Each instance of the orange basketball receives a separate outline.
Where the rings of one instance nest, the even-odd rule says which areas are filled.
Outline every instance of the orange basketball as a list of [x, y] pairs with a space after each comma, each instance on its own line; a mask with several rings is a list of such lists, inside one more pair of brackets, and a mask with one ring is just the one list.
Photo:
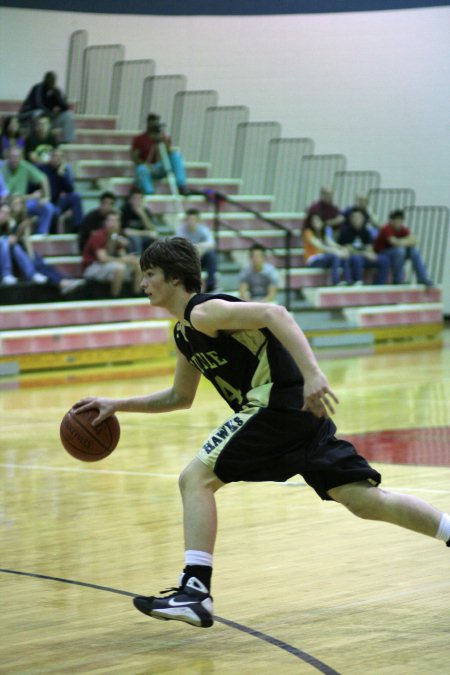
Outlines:
[[98, 414], [98, 409], [92, 409], [77, 413], [72, 409], [66, 413], [61, 422], [60, 429], [60, 439], [67, 452], [77, 459], [88, 462], [97, 461], [106, 457], [116, 448], [120, 437], [120, 426], [116, 415], [112, 415], [96, 426], [92, 426], [92, 421]]

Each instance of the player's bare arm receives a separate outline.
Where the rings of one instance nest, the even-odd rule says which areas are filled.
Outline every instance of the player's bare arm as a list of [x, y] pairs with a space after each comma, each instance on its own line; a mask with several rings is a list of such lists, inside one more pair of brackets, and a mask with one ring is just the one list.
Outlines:
[[239, 330], [268, 328], [271, 332], [291, 354], [305, 379], [304, 390], [305, 405], [304, 409], [312, 412], [318, 416], [327, 416], [334, 413], [333, 403], [339, 402], [336, 396], [330, 388], [327, 379], [320, 368], [305, 335], [288, 311], [283, 306], [273, 305], [263, 305], [259, 303], [231, 303], [218, 299], [197, 306], [192, 310], [191, 321], [194, 327], [198, 330], [215, 338], [220, 330], [234, 331]]
[[177, 359], [173, 384], [170, 388], [144, 396], [124, 399], [115, 399], [100, 397], [89, 397], [81, 399], [73, 407], [77, 413], [89, 409], [99, 409], [99, 414], [92, 423], [94, 427], [117, 411], [126, 412], [155, 413], [168, 412], [176, 410], [190, 408], [194, 400], [201, 374], [198, 370], [191, 365], [181, 353], [177, 352]]

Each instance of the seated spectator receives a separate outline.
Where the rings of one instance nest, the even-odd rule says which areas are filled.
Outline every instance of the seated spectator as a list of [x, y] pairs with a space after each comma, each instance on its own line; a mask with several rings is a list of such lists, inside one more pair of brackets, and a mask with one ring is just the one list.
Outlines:
[[358, 208], [354, 208], [348, 215], [346, 224], [341, 227], [338, 238], [338, 243], [347, 248], [351, 256], [351, 265], [352, 279], [355, 284], [360, 285], [363, 283], [363, 273], [365, 269], [377, 269], [374, 284], [383, 284], [387, 283], [389, 268], [389, 259], [385, 255], [375, 253], [373, 247], [373, 240], [366, 221], [365, 212]]
[[25, 148], [25, 138], [21, 132], [18, 117], [17, 115], [10, 115], [5, 117], [3, 121], [1, 135], [0, 158], [6, 158], [7, 151], [12, 147], [19, 147], [23, 151]]
[[[304, 224], [303, 241], [305, 260], [307, 266], [313, 268], [331, 269], [332, 283], [334, 285], [352, 284], [352, 276], [350, 262], [350, 253], [345, 247], [341, 246], [334, 241], [331, 227], [326, 225], [320, 216], [316, 214], [310, 214], [306, 219]], [[343, 273], [343, 280], [341, 280], [341, 268]]]
[[333, 189], [329, 186], [325, 186], [321, 188], [319, 200], [310, 206], [307, 212], [307, 216], [318, 215], [324, 223], [325, 227], [329, 227], [333, 229], [333, 233], [338, 232], [339, 228], [344, 222], [345, 219], [337, 206], [333, 202]]
[[37, 272], [23, 249], [18, 242], [18, 236], [13, 233], [11, 218], [11, 209], [6, 203], [0, 204], [0, 274], [2, 283], [6, 285], [15, 285], [20, 280], [13, 273], [13, 262], [22, 273], [26, 280], [42, 284], [47, 282], [47, 278]]
[[133, 187], [122, 209], [122, 233], [128, 238], [131, 243], [131, 250], [140, 256], [147, 247], [157, 239], [158, 235], [151, 219], [151, 215], [144, 205], [142, 190]]
[[58, 146], [58, 140], [56, 136], [51, 130], [51, 122], [49, 116], [45, 115], [41, 115], [33, 120], [33, 129], [27, 137], [25, 143], [25, 156], [28, 161], [36, 165], [43, 165], [49, 162], [52, 150]]
[[3, 204], [0, 208], [0, 267], [3, 283], [10, 285], [16, 284], [19, 280], [13, 273], [13, 263], [26, 281], [32, 281], [39, 284], [44, 284], [48, 283], [59, 288], [61, 295], [67, 295], [85, 282], [81, 279], [68, 279], [56, 269], [45, 262], [33, 249], [30, 237], [31, 219], [27, 214], [23, 197], [15, 196], [9, 200], [9, 204]]
[[9, 191], [2, 173], [0, 171], [0, 202], [7, 198], [8, 194], [9, 196]]
[[55, 206], [57, 216], [61, 221], [61, 214], [69, 214], [72, 222], [73, 230], [78, 231], [83, 220], [83, 211], [81, 195], [75, 191], [74, 183], [74, 179], [70, 165], [64, 161], [64, 154], [61, 148], [54, 148], [51, 152], [49, 162], [39, 166], [40, 170], [46, 175], [49, 183], [52, 204]]
[[417, 243], [416, 237], [412, 235], [405, 224], [404, 213], [402, 210], [393, 210], [389, 216], [389, 222], [382, 227], [374, 243], [374, 248], [377, 253], [381, 253], [389, 258], [392, 274], [392, 280], [394, 284], [402, 284], [404, 281], [404, 265], [407, 259], [411, 260], [412, 266], [418, 282], [428, 287], [432, 287], [434, 283], [429, 277], [420, 253], [416, 247]]
[[[22, 158], [22, 150], [17, 147], [13, 147], [8, 150], [6, 159], [0, 167], [1, 172], [9, 194], [17, 194], [25, 197], [27, 213], [38, 217], [35, 233], [40, 234], [49, 234], [53, 218], [56, 214], [56, 209], [50, 201], [50, 191], [47, 177], [36, 167]], [[38, 186], [35, 189], [29, 190], [30, 185]]]
[[209, 292], [214, 291], [216, 287], [217, 257], [215, 249], [215, 243], [213, 235], [209, 228], [205, 225], [200, 223], [200, 212], [194, 208], [190, 208], [186, 213], [186, 221], [176, 230], [176, 236], [182, 237], [189, 240], [195, 247], [199, 255], [202, 269], [206, 272], [207, 276], [204, 291]]
[[161, 143], [165, 145], [168, 157], [179, 191], [183, 194], [187, 193], [184, 162], [181, 153], [171, 149], [171, 139], [163, 131], [159, 115], [148, 114], [146, 131], [133, 139], [131, 151], [131, 158], [135, 165], [135, 173], [138, 186], [144, 194], [149, 195], [154, 194], [154, 186], [153, 181], [166, 177], [168, 168], [164, 166], [159, 147]]
[[347, 222], [351, 212], [357, 209], [364, 214], [364, 223], [371, 234], [372, 238], [375, 238], [378, 233], [380, 224], [378, 217], [371, 209], [369, 205], [369, 200], [367, 195], [361, 193], [356, 196], [354, 205], [348, 207], [341, 212]]
[[116, 197], [115, 194], [109, 191], [104, 191], [100, 196], [100, 203], [98, 207], [88, 212], [80, 224], [78, 241], [80, 253], [82, 253], [85, 245], [91, 233], [103, 226], [104, 216], [114, 210], [116, 201]]
[[129, 242], [126, 238], [120, 235], [120, 214], [116, 211], [111, 211], [103, 216], [103, 223], [101, 228], [92, 232], [83, 249], [83, 272], [85, 280], [94, 280], [100, 282], [110, 282], [110, 293], [113, 298], [117, 298], [121, 293], [125, 281], [132, 281], [134, 295], [140, 295], [140, 285], [142, 277], [139, 261], [139, 257], [133, 254], [127, 253]]
[[250, 249], [250, 265], [240, 274], [240, 296], [243, 300], [261, 302], [274, 302], [276, 298], [278, 287], [278, 273], [275, 267], [265, 260], [266, 252], [265, 247], [259, 244], [254, 244]]
[[51, 120], [51, 128], [57, 130], [60, 142], [67, 143], [73, 142], [75, 138], [75, 119], [62, 92], [56, 85], [57, 77], [54, 72], [47, 72], [44, 76], [43, 81], [34, 85], [29, 92], [26, 98], [22, 104], [19, 111], [19, 120], [28, 124], [36, 117], [44, 114], [49, 116]]

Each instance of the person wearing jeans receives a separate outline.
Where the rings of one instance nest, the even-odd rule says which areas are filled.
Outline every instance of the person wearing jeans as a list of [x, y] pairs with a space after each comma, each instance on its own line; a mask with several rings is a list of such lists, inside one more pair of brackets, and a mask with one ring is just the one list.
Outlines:
[[32, 245], [29, 237], [30, 227], [30, 220], [27, 216], [23, 198], [16, 195], [10, 199], [8, 204], [1, 204], [0, 209], [0, 279], [6, 285], [11, 286], [16, 284], [19, 280], [13, 273], [13, 262], [24, 279], [39, 284], [48, 284], [58, 287], [62, 296], [74, 290], [85, 281], [80, 279], [68, 279], [57, 269], [47, 264], [43, 258], [33, 251]]
[[166, 147], [168, 160], [179, 190], [182, 194], [186, 192], [186, 175], [183, 157], [179, 151], [172, 150], [170, 137], [163, 132], [159, 116], [154, 114], [149, 114], [147, 118], [147, 127], [145, 132], [135, 137], [132, 142], [131, 155], [132, 160], [135, 164], [135, 174], [137, 184], [144, 194], [149, 195], [154, 194], [154, 180], [159, 180], [167, 176], [167, 171], [160, 153], [159, 145], [163, 143]]
[[418, 283], [423, 284], [430, 287], [434, 285], [428, 274], [420, 253], [416, 247], [417, 243], [416, 237], [411, 234], [410, 230], [406, 227], [404, 219], [404, 212], [401, 210], [395, 210], [390, 213], [389, 222], [382, 227], [374, 243], [374, 248], [377, 253], [381, 253], [389, 259], [392, 273], [392, 281], [395, 285], [404, 283], [404, 265], [407, 259], [411, 261]]
[[374, 281], [375, 284], [387, 284], [389, 268], [389, 258], [382, 253], [375, 253], [373, 249], [372, 235], [366, 222], [366, 217], [364, 211], [358, 207], [348, 211], [346, 224], [341, 227], [338, 239], [339, 243], [347, 248], [350, 254], [350, 258], [352, 277], [352, 282], [360, 286], [363, 282], [363, 274], [365, 269], [376, 269]]
[[[325, 225], [324, 220], [317, 214], [312, 213], [307, 216], [304, 224], [303, 241], [305, 253], [305, 259], [307, 267], [331, 270], [331, 277], [333, 285], [352, 283], [352, 261], [349, 251], [344, 247], [336, 243], [333, 239], [331, 227]], [[343, 279], [341, 279], [341, 270], [342, 274]]]

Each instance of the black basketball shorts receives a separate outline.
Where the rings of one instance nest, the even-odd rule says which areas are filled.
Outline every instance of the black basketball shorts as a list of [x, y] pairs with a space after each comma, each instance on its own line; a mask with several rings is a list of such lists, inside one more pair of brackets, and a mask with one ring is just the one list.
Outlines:
[[335, 438], [336, 427], [329, 418], [316, 418], [312, 413], [300, 411], [281, 411], [265, 408], [249, 407], [239, 413], [235, 413], [211, 433], [196, 456], [214, 472], [223, 483], [242, 481], [273, 481], [282, 482], [299, 473], [323, 500], [330, 500], [327, 490], [350, 483], [367, 480], [378, 486], [382, 478], [355, 449], [351, 443]]

